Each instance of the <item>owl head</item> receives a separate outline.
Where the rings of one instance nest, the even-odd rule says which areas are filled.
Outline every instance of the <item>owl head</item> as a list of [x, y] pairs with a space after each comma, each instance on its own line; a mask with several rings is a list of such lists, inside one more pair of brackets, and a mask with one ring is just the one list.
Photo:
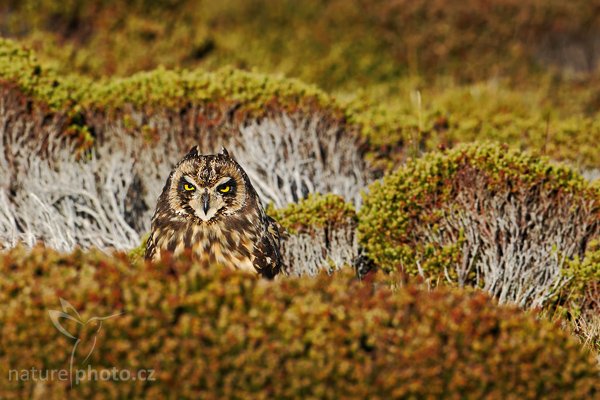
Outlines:
[[225, 217], [233, 215], [244, 209], [249, 201], [255, 198], [253, 189], [246, 174], [238, 163], [230, 156], [225, 148], [215, 155], [201, 155], [199, 149], [196, 145], [189, 152], [177, 165], [172, 172], [163, 191], [168, 193], [168, 202], [171, 210], [175, 210], [178, 217], [195, 220], [200, 223], [211, 223]]

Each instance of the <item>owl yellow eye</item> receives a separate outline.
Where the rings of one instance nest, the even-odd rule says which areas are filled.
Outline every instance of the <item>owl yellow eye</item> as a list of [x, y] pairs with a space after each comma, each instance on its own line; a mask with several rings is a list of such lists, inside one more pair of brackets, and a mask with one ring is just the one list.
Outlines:
[[184, 185], [184, 190], [187, 191], [194, 191], [196, 188], [192, 185], [187, 183], [185, 184]]
[[221, 193], [227, 193], [231, 190], [231, 186], [230, 185], [227, 185], [220, 187], [219, 190]]

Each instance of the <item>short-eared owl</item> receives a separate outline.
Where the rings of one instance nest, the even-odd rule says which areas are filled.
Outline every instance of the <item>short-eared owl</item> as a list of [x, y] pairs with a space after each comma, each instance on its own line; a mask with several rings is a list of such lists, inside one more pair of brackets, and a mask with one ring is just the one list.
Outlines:
[[257, 272], [265, 277], [271, 278], [278, 274], [282, 265], [279, 248], [280, 244], [279, 233], [275, 221], [266, 215], [256, 192], [247, 175], [237, 162], [224, 149], [217, 155], [201, 155], [198, 147], [194, 147], [176, 166], [170, 174], [159, 198], [156, 210], [152, 220], [151, 234], [148, 240], [145, 256], [148, 259], [159, 260], [162, 252], [167, 251], [177, 255], [188, 249], [203, 262], [226, 265], [241, 269]]

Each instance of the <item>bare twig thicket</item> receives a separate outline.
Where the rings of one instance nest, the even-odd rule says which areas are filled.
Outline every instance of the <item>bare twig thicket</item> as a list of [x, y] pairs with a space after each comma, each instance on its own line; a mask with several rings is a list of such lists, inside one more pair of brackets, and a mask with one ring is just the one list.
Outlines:
[[[171, 169], [193, 143], [186, 143], [170, 125], [168, 119], [155, 116], [148, 122], [161, 134], [157, 142], [150, 143], [139, 135], [131, 135], [120, 122], [107, 126], [95, 148], [88, 153], [76, 155], [73, 147], [58, 134], [60, 124], [49, 124], [42, 134], [29, 132], [36, 126], [28, 121], [26, 115], [13, 112], [0, 103], [0, 246], [11, 247], [21, 241], [30, 246], [39, 241], [60, 251], [68, 251], [77, 246], [127, 250], [139, 245], [141, 236], [147, 232], [156, 201]], [[343, 137], [339, 128], [325, 125], [319, 117], [284, 116], [261, 120], [244, 127], [233, 127], [239, 131], [217, 144], [205, 139], [203, 146], [217, 149], [224, 144], [248, 173], [263, 201], [282, 207], [313, 192], [332, 192], [341, 194], [349, 201], [359, 202], [359, 191], [368, 181], [366, 170], [355, 143]], [[333, 241], [325, 255], [319, 239], [290, 234], [284, 244], [284, 253], [295, 259], [294, 264], [304, 273], [316, 273], [315, 268], [330, 259], [337, 265], [348, 263], [356, 246], [353, 232], [328, 232]]]
[[353, 265], [359, 253], [359, 248], [356, 233], [356, 226], [351, 220], [344, 224], [330, 224], [320, 229], [314, 229], [310, 232], [302, 232], [285, 237], [282, 251], [286, 266], [284, 270], [286, 274], [294, 276], [315, 275], [324, 268], [331, 272], [344, 266]]
[[295, 202], [305, 197], [310, 193], [332, 193], [340, 195], [358, 206], [361, 200], [358, 188], [365, 186], [368, 181], [363, 162], [357, 150], [356, 143], [348, 139], [338, 127], [323, 123], [324, 120], [317, 117], [309, 118], [292, 118], [285, 115], [276, 119], [269, 119], [253, 123], [240, 129], [241, 135], [231, 138], [237, 159], [249, 172], [251, 180], [262, 198], [273, 202], [276, 207], [282, 207], [291, 202]]
[[[468, 168], [455, 179], [462, 187], [453, 201], [446, 208], [436, 227], [425, 226], [416, 234], [442, 246], [460, 242], [462, 259], [452, 267], [459, 285], [473, 284], [482, 288], [498, 298], [501, 303], [513, 303], [521, 306], [540, 307], [567, 282], [561, 273], [566, 261], [576, 256], [583, 257], [588, 242], [598, 229], [598, 222], [591, 218], [595, 205], [590, 201], [569, 194], [543, 189], [542, 185], [512, 189], [489, 190], [485, 177]], [[452, 279], [450, 271], [446, 270], [447, 279]]]

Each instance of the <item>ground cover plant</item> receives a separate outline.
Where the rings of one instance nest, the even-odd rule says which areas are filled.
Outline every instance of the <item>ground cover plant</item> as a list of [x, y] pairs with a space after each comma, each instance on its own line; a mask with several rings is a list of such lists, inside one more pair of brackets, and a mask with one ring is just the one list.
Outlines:
[[434, 1], [334, 0], [326, 3], [310, 0], [302, 4], [289, 0], [274, 3], [264, 0], [211, 2], [186, 0], [118, 2], [73, 0], [61, 3], [45, 0], [5, 1], [1, 10], [5, 16], [0, 23], [1, 33], [16, 37], [38, 48], [69, 74], [73, 69], [96, 76], [125, 75], [158, 67], [209, 67], [233, 65], [294, 76], [328, 89], [344, 86], [356, 87], [389, 81], [406, 74], [423, 74], [433, 78], [450, 74], [462, 80], [483, 80], [498, 76], [506, 76], [523, 81], [541, 71], [556, 68], [577, 73], [594, 72], [598, 64], [596, 36], [599, 28], [598, 2], [579, 0], [566, 3], [555, 0], [543, 2], [532, 0], [517, 2], [508, 0], [452, 2], [445, 0]]
[[[40, 248], [30, 251], [21, 247], [0, 256], [2, 312], [0, 373], [6, 377], [10, 369], [67, 369], [73, 343], [51, 324], [48, 311], [62, 308], [58, 298], [67, 299], [84, 321], [96, 316], [124, 313], [105, 321], [90, 360], [96, 369], [154, 369], [156, 381], [86, 381], [70, 388], [69, 381], [25, 382], [0, 380], [2, 398], [159, 397], [244, 398], [365, 398], [448, 397], [593, 398], [598, 392], [598, 368], [592, 354], [556, 325], [511, 307], [499, 306], [483, 293], [450, 289], [432, 291], [408, 284], [393, 291], [384, 283], [376, 287], [373, 282], [360, 281], [351, 273], [324, 274], [312, 279], [295, 278], [269, 282], [223, 268], [207, 268], [184, 259], [152, 264], [141, 262], [132, 264], [124, 254], [110, 257], [96, 251], [66, 254]], [[65, 326], [84, 342], [93, 338], [96, 330], [66, 322]]]

